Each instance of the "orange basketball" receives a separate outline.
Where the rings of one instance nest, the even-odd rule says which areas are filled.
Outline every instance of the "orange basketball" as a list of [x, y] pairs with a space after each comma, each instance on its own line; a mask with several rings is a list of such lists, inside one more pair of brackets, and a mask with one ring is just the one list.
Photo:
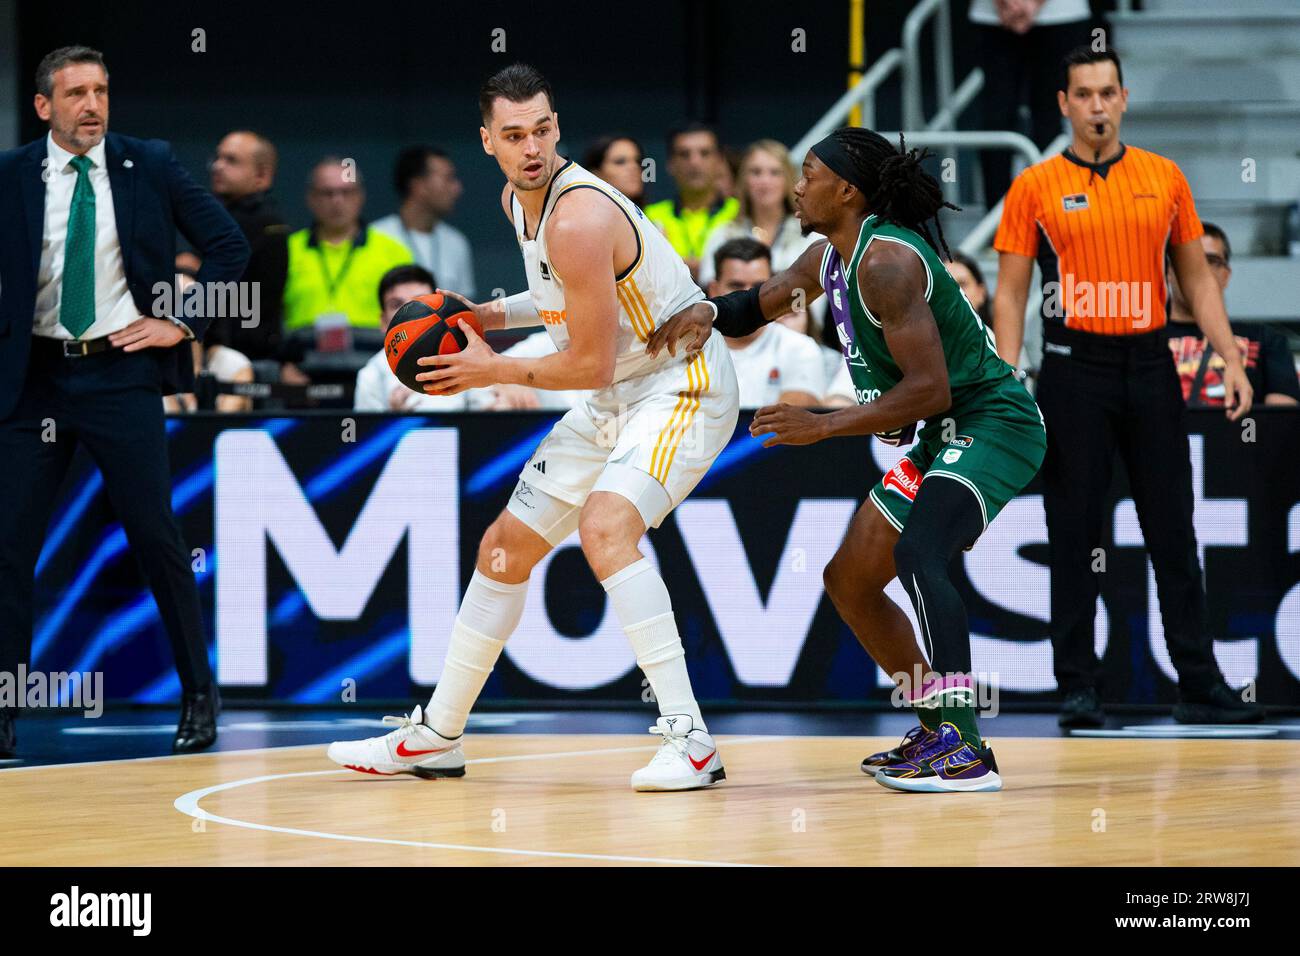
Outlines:
[[434, 366], [416, 364], [418, 359], [425, 356], [453, 354], [467, 347], [467, 337], [459, 327], [460, 322], [468, 323], [481, 336], [482, 328], [473, 313], [457, 299], [437, 292], [416, 297], [405, 304], [396, 312], [385, 336], [385, 352], [389, 366], [400, 381], [414, 391], [427, 394], [442, 394], [438, 392], [425, 392], [424, 384], [414, 378], [419, 373], [436, 370]]

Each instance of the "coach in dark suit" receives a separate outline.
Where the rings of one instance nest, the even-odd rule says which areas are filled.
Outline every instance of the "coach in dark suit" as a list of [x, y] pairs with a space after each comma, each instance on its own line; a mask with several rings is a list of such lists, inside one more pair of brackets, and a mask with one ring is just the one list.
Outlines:
[[[108, 134], [108, 76], [100, 52], [72, 46], [47, 55], [38, 68], [35, 109], [50, 131], [47, 137], [0, 155], [0, 671], [14, 672], [30, 656], [35, 568], [54, 501], [78, 441], [85, 445], [101, 471], [109, 499], [154, 596], [174, 653], [183, 693], [182, 715], [172, 749], [182, 752], [204, 749], [215, 740], [219, 699], [207, 658], [201, 610], [189, 552], [171, 509], [171, 485], [161, 395], [194, 390], [190, 339], [202, 337], [210, 316], [173, 319], [156, 302], [172, 303], [158, 291], [174, 287], [175, 233], [179, 229], [203, 257], [199, 284], [237, 281], [249, 256], [247, 242], [222, 206], [183, 171], [166, 143]], [[12, 756], [16, 745], [12, 712], [0, 708], [0, 756]]]

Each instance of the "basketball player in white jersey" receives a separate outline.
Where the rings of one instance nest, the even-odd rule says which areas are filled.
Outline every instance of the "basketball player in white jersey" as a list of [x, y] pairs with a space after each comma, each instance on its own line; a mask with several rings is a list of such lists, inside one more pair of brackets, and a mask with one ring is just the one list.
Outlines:
[[648, 356], [645, 342], [674, 313], [703, 298], [680, 257], [630, 200], [580, 166], [558, 155], [559, 127], [549, 84], [535, 69], [516, 63], [488, 79], [480, 94], [482, 148], [496, 159], [508, 181], [502, 195], [503, 212], [514, 225], [525, 261], [529, 291], [474, 308], [485, 330], [544, 324], [560, 351], [537, 359], [500, 356], [467, 327], [468, 347], [456, 355], [422, 359], [425, 387], [449, 393], [506, 383], [556, 390], [595, 389], [593, 396], [564, 416], [526, 464], [508, 504], [481, 540], [476, 568], [455, 621], [441, 677], [427, 706], [388, 720], [398, 728], [387, 736], [330, 745], [329, 756], [336, 762], [362, 772], [443, 777], [464, 775], [463, 732], [468, 714], [523, 611], [531, 569], [576, 530], [587, 560], [606, 591], [662, 713], [651, 732], [664, 739], [656, 755], [631, 781], [635, 790], [681, 790], [712, 786], [726, 775], [691, 688], [668, 591], [656, 568], [639, 550], [638, 541], [688, 495], [732, 437], [738, 416], [738, 388], [725, 343], [714, 335], [694, 354]]

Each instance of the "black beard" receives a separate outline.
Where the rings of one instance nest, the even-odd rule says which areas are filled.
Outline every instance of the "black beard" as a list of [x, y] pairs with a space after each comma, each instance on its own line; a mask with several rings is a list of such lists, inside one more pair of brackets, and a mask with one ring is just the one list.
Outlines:
[[805, 238], [817, 230], [808, 222], [801, 222], [801, 236]]

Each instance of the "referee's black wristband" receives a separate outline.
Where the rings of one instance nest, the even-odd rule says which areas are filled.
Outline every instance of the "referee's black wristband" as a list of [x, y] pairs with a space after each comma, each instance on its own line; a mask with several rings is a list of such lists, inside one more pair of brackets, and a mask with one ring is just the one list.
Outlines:
[[767, 323], [760, 305], [760, 283], [747, 290], [738, 291], [706, 300], [715, 306], [717, 313], [713, 325], [715, 330], [728, 337], [742, 337], [754, 332]]

